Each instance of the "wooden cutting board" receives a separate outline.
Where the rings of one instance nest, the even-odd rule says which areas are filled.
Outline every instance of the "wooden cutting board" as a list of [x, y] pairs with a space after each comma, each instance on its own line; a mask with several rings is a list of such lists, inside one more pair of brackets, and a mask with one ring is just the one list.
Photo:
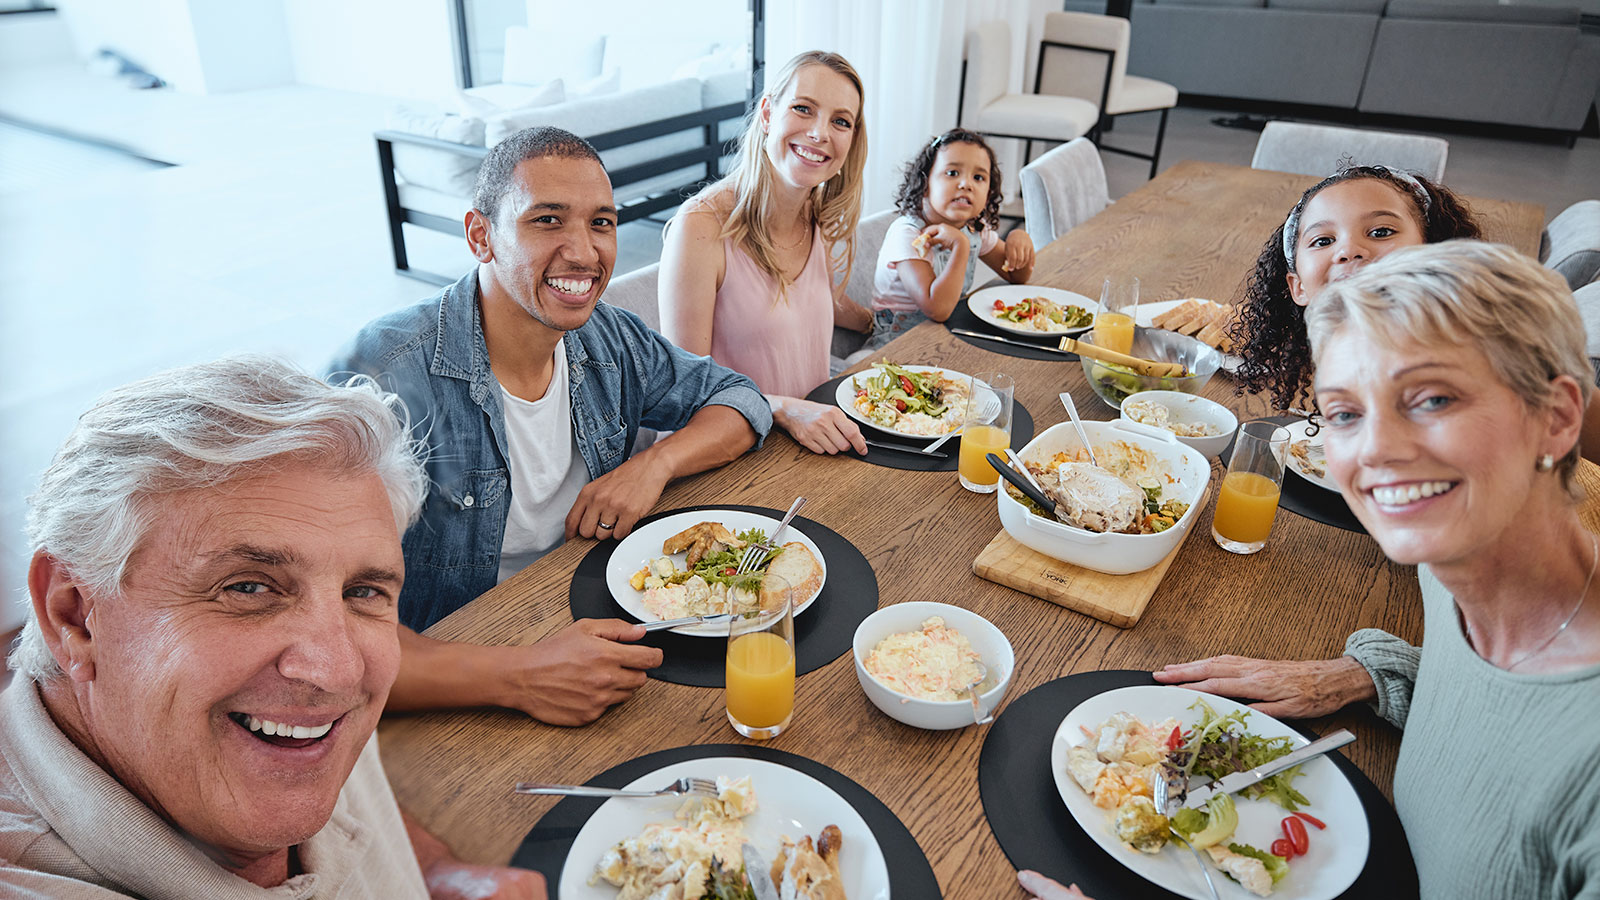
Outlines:
[[[973, 563], [973, 572], [980, 577], [1082, 613], [1117, 627], [1129, 628], [1138, 622], [1165, 574], [1195, 529], [1191, 529], [1171, 552], [1151, 569], [1124, 575], [1111, 575], [1087, 569], [1043, 555], [1021, 544], [1003, 530], [982, 550]], [[1209, 495], [1209, 488], [1199, 501], [1203, 504]]]

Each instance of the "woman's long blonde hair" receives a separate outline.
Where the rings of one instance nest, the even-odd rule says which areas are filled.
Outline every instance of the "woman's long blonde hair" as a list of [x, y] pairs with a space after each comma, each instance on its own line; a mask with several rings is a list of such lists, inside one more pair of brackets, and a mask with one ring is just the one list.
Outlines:
[[[735, 166], [725, 180], [731, 184], [735, 204], [722, 228], [722, 237], [729, 238], [744, 247], [757, 266], [778, 282], [780, 299], [791, 282], [779, 265], [769, 226], [773, 171], [765, 152], [759, 102], [753, 106], [737, 152]], [[860, 217], [867, 143], [863, 108], [857, 112], [851, 144], [840, 172], [812, 192], [813, 219], [832, 251], [830, 264], [841, 282], [847, 276], [853, 261], [854, 237]], [[791, 59], [778, 73], [764, 95], [770, 109], [780, 99], [803, 67], [821, 65], [847, 78], [857, 91], [864, 108], [864, 89], [857, 71], [841, 55], [823, 51], [807, 51]], [[842, 257], [836, 250], [843, 246]]]

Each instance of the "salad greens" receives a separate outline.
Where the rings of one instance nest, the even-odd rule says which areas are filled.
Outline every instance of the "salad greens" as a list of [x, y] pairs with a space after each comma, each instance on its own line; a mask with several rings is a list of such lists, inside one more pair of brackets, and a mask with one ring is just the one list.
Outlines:
[[919, 372], [886, 361], [873, 364], [874, 374], [870, 376], [856, 376], [855, 382], [858, 400], [864, 397], [870, 406], [866, 414], [877, 424], [892, 427], [901, 414], [921, 412], [935, 418], [943, 415], [948, 407], [944, 404], [939, 372]]
[[[1187, 776], [1198, 775], [1215, 779], [1253, 768], [1294, 751], [1294, 742], [1287, 736], [1265, 738], [1246, 731], [1245, 721], [1250, 715], [1249, 709], [1241, 709], [1221, 717], [1201, 698], [1189, 708], [1199, 708], [1200, 718], [1185, 742], [1170, 753], [1166, 764]], [[1292, 780], [1302, 774], [1300, 766], [1294, 766], [1244, 789], [1241, 793], [1252, 799], [1268, 799], [1291, 813], [1310, 801], [1292, 786]]]
[[1006, 306], [1003, 300], [995, 300], [994, 315], [998, 318], [1020, 324], [1027, 324], [1039, 330], [1051, 330], [1038, 327], [1034, 320], [1041, 316], [1062, 329], [1086, 327], [1093, 323], [1094, 315], [1082, 307], [1074, 305], [1061, 305], [1042, 297], [1030, 297]]
[[[736, 549], [728, 548], [717, 552], [707, 554], [699, 560], [691, 570], [675, 572], [664, 579], [669, 584], [680, 584], [688, 580], [691, 576], [698, 575], [709, 584], [721, 583], [731, 588], [750, 590], [758, 589], [768, 566], [783, 551], [778, 548], [769, 553], [754, 566], [750, 572], [738, 575], [737, 568], [744, 552], [744, 548]], [[750, 544], [766, 542], [766, 534], [762, 529], [753, 528], [736, 534], [740, 540]]]
[[757, 900], [754, 890], [750, 884], [743, 867], [735, 871], [724, 868], [719, 859], [714, 857], [702, 896], [714, 900]]
[[1231, 795], [1219, 792], [1208, 799], [1205, 811], [1188, 807], [1179, 809], [1171, 818], [1171, 827], [1197, 849], [1204, 849], [1219, 843], [1232, 835], [1238, 824], [1238, 816]]
[[1131, 395], [1148, 390], [1167, 390], [1195, 392], [1187, 386], [1192, 376], [1168, 376], [1156, 377], [1142, 375], [1119, 365], [1094, 360], [1091, 364], [1091, 381], [1095, 383], [1100, 394], [1115, 405]]

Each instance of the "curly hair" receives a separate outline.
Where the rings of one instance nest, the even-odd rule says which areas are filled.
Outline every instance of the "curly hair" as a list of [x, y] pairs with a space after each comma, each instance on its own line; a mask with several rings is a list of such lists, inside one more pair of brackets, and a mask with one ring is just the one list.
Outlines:
[[[1239, 305], [1241, 311], [1227, 333], [1243, 363], [1236, 374], [1239, 393], [1270, 391], [1275, 408], [1288, 409], [1309, 396], [1313, 365], [1304, 319], [1304, 309], [1293, 301], [1288, 286], [1289, 265], [1283, 250], [1283, 224], [1276, 228], [1260, 253]], [[1409, 184], [1384, 167], [1345, 165], [1306, 191], [1294, 209], [1302, 209], [1319, 191], [1341, 182], [1366, 178], [1387, 182], [1407, 198], [1412, 212], [1422, 224], [1426, 244], [1457, 238], [1480, 238], [1480, 228], [1464, 200], [1445, 187], [1420, 176], [1413, 176], [1432, 200], [1425, 210]]]
[[1002, 174], [992, 149], [978, 133], [962, 128], [953, 128], [929, 141], [905, 167], [904, 176], [895, 198], [896, 209], [900, 214], [921, 218], [922, 206], [939, 149], [955, 142], [972, 144], [981, 148], [989, 155], [989, 190], [983, 210], [966, 224], [967, 229], [980, 233], [984, 227], [997, 230], [999, 226]]

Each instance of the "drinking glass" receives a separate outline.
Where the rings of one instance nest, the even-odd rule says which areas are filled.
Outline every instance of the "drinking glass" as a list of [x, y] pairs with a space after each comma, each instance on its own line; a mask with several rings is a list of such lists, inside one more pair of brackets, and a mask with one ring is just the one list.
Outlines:
[[1114, 276], [1106, 279], [1103, 285], [1099, 311], [1094, 320], [1094, 345], [1125, 354], [1131, 352], [1134, 335], [1135, 320], [1139, 298], [1139, 279], [1135, 277], [1120, 277]]
[[779, 576], [768, 574], [762, 580], [759, 603], [752, 601], [734, 609], [734, 618], [730, 621], [726, 660], [726, 705], [728, 719], [737, 732], [746, 737], [765, 740], [776, 736], [788, 727], [792, 719], [796, 670], [791, 586]]
[[1214, 516], [1212, 532], [1217, 544], [1226, 550], [1240, 554], [1253, 554], [1265, 546], [1279, 502], [1289, 435], [1288, 430], [1264, 419], [1243, 423], [1238, 430], [1228, 470], [1219, 490]]
[[993, 493], [997, 488], [999, 476], [984, 456], [992, 452], [1003, 456], [1010, 443], [1015, 385], [1011, 377], [1001, 372], [974, 374], [970, 385], [968, 409], [963, 421], [958, 460], [959, 483], [968, 490], [979, 493]]

